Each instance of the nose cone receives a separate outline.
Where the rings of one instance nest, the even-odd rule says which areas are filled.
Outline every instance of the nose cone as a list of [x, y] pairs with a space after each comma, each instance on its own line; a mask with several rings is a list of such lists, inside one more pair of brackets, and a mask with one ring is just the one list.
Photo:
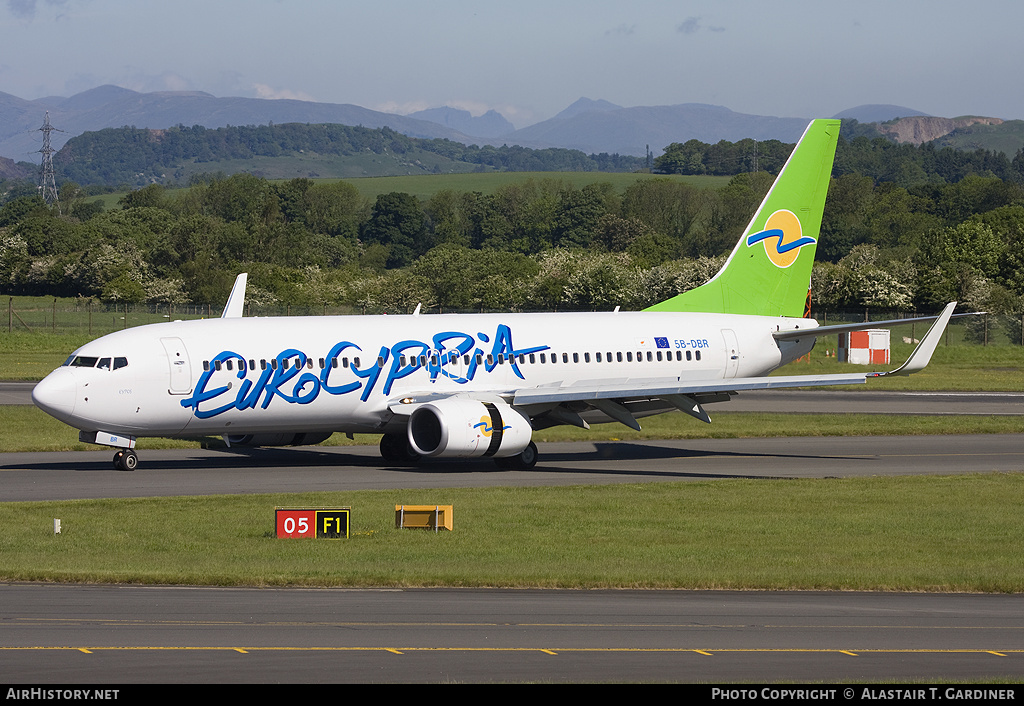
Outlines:
[[54, 371], [35, 386], [32, 392], [32, 399], [35, 405], [44, 411], [58, 419], [65, 421], [71, 417], [73, 413], [76, 399], [76, 381], [73, 373], [69, 368], [63, 367]]

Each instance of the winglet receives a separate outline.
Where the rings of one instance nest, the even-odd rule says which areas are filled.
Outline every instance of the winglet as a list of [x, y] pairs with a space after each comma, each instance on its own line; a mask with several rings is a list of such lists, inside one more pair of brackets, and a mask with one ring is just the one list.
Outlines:
[[957, 302], [949, 302], [940, 315], [933, 323], [919, 344], [905, 363], [899, 368], [887, 373], [880, 373], [875, 376], [902, 375], [907, 375], [924, 369], [928, 364], [949, 321]]
[[247, 273], [240, 273], [236, 279], [224, 309], [221, 318], [240, 318], [243, 316], [244, 304], [247, 280]]

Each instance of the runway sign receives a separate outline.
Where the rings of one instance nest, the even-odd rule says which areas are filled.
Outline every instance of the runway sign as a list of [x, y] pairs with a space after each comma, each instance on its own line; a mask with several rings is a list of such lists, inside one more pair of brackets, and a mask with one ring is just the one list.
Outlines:
[[276, 537], [281, 538], [321, 538], [332, 539], [347, 538], [349, 534], [351, 507], [333, 509], [312, 509], [276, 508]]

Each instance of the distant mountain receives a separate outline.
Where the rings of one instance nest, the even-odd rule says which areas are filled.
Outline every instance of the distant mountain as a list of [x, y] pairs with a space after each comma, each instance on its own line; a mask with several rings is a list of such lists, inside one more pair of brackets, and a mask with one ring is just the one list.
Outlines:
[[433, 122], [450, 128], [470, 137], [481, 137], [486, 138], [499, 137], [514, 131], [516, 127], [495, 110], [489, 110], [483, 116], [475, 117], [468, 111], [445, 106], [411, 113], [408, 117]]
[[[410, 137], [447, 139], [466, 145], [576, 149], [588, 154], [645, 155], [648, 148], [657, 155], [669, 144], [693, 139], [712, 144], [721, 140], [736, 141], [747, 138], [796, 142], [809, 119], [772, 117], [737, 113], [725, 107], [694, 103], [664, 106], [621, 107], [605, 100], [580, 98], [551, 119], [517, 130], [495, 110], [475, 118], [466, 111], [445, 107], [403, 116], [375, 111], [353, 105], [230, 97], [222, 99], [203, 92], [164, 92], [142, 93], [108, 84], [68, 97], [49, 97], [30, 101], [0, 92], [0, 154], [16, 161], [38, 161], [42, 138], [39, 129], [48, 110], [53, 124], [52, 147], [58, 150], [68, 139], [88, 131], [129, 126], [159, 130], [181, 125], [211, 128], [292, 123], [309, 124], [325, 123], [374, 128], [387, 127]], [[864, 124], [889, 123], [898, 116], [904, 120], [927, 120], [920, 111], [894, 105], [864, 105], [838, 113], [837, 118], [853, 118]]]
[[66, 98], [46, 98], [31, 102], [0, 92], [0, 154], [18, 160], [39, 159], [31, 156], [41, 148], [41, 134], [35, 131], [42, 125], [45, 111], [49, 111], [52, 125], [62, 131], [51, 133], [52, 148], [58, 149], [70, 138], [81, 133], [111, 127], [133, 126], [143, 128], [162, 129], [180, 125], [213, 128], [231, 125], [257, 125], [273, 123], [329, 123], [376, 128], [385, 126], [412, 137], [445, 138], [466, 143], [467, 135], [433, 122], [371, 110], [354, 105], [318, 103], [306, 101], [241, 98], [219, 98], [203, 92], [162, 92], [142, 93], [114, 86], [103, 86]]
[[23, 163], [16, 163], [11, 159], [4, 157], [0, 157], [0, 179], [34, 179], [38, 177], [38, 168], [28, 168]]
[[694, 139], [714, 144], [721, 140], [736, 141], [746, 138], [760, 140], [775, 139], [790, 143], [797, 142], [809, 120], [802, 118], [781, 118], [741, 114], [719, 106], [701, 104], [624, 108], [613, 107], [609, 104], [602, 109], [579, 112], [566, 117], [559, 116], [514, 132], [506, 137], [510, 144], [514, 141], [524, 144], [552, 144], [589, 153], [614, 153], [643, 156], [648, 146], [656, 154], [669, 144]]
[[845, 110], [832, 117], [839, 119], [853, 119], [863, 123], [878, 123], [890, 121], [898, 118], [905, 117], [927, 116], [927, 114], [913, 109], [895, 105], [883, 104], [868, 104]]
[[553, 119], [564, 119], [571, 118], [583, 113], [592, 112], [603, 112], [621, 109], [622, 107], [602, 99], [595, 100], [582, 97], [567, 108], [556, 115]]

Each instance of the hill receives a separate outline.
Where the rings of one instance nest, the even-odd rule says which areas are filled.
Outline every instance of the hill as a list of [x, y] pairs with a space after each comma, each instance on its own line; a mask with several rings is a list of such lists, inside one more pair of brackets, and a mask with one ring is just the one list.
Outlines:
[[225, 127], [229, 125], [263, 125], [292, 122], [309, 123], [330, 123], [374, 128], [387, 127], [407, 135], [424, 138], [444, 138], [470, 143], [470, 138], [452, 129], [430, 121], [375, 111], [349, 104], [332, 104], [293, 100], [272, 100], [232, 97], [220, 98], [201, 92], [162, 92], [142, 93], [114, 86], [101, 86], [67, 98], [45, 98], [31, 102], [0, 92], [0, 154], [20, 159], [39, 150], [41, 137], [35, 130], [42, 124], [44, 113], [49, 110], [52, 124], [61, 130], [52, 134], [52, 147], [57, 150], [70, 138], [83, 133], [112, 127], [133, 126], [155, 129], [199, 125], [209, 128]]
[[988, 123], [981, 122], [959, 127], [934, 141], [935, 145], [941, 147], [950, 147], [961, 150], [974, 150], [981, 149], [1001, 152], [1012, 158], [1024, 147], [1024, 120], [1011, 120]]
[[507, 136], [507, 140], [528, 144], [554, 144], [591, 153], [604, 152], [639, 156], [645, 155], [648, 147], [655, 153], [669, 144], [694, 139], [714, 144], [721, 140], [736, 141], [748, 138], [759, 140], [775, 139], [788, 143], [796, 143], [809, 121], [803, 118], [781, 118], [737, 113], [725, 107], [701, 104], [686, 104], [666, 106], [619, 108], [605, 102], [592, 102], [600, 105], [567, 111], [551, 119], [516, 131]]
[[845, 110], [832, 117], [843, 120], [856, 120], [862, 123], [879, 123], [891, 121], [902, 117], [925, 116], [926, 114], [910, 108], [888, 104], [868, 104]]
[[487, 138], [499, 137], [513, 132], [516, 128], [498, 112], [491, 110], [478, 117], [474, 117], [469, 111], [452, 108], [447, 106], [410, 113], [408, 117], [433, 122], [455, 130], [467, 136]]
[[963, 117], [954, 119], [925, 116], [915, 116], [902, 118], [877, 125], [878, 131], [898, 142], [907, 143], [918, 145], [938, 139], [951, 133], [956, 130], [980, 124], [985, 125], [999, 125], [1004, 122], [999, 118], [976, 117]]
[[535, 151], [520, 147], [467, 146], [450, 140], [412, 138], [386, 127], [375, 129], [332, 124], [289, 124], [209, 129], [197, 126], [157, 130], [122, 127], [86, 132], [68, 141], [54, 157], [55, 171], [82, 186], [97, 184], [142, 186], [151, 183], [188, 182], [194, 174], [247, 172], [270, 179], [313, 178], [320, 177], [343, 178], [369, 176], [454, 173], [473, 171], [634, 171], [642, 166], [641, 158], [584, 154], [580, 151], [554, 148]]

